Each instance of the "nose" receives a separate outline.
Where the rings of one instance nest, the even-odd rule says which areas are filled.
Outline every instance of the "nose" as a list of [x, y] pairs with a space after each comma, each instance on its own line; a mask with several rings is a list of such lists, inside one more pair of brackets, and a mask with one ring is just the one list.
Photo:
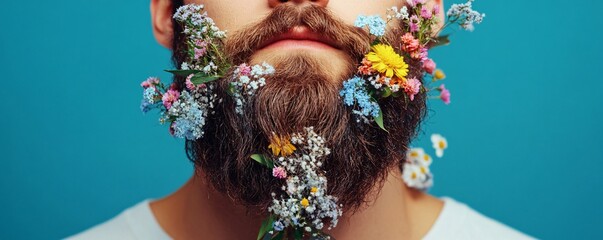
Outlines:
[[291, 2], [295, 4], [308, 4], [306, 3], [312, 4], [323, 7], [326, 7], [328, 4], [329, 0], [268, 0], [270, 8], [271, 7], [275, 7], [279, 5], [284, 3]]

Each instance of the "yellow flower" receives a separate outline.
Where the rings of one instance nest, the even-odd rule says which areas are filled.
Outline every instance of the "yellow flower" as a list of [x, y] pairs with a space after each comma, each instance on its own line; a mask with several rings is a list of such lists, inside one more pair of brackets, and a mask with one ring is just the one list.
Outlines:
[[278, 156], [279, 154], [284, 157], [290, 155], [296, 150], [295, 146], [291, 144], [287, 137], [280, 137], [275, 134], [273, 134], [273, 136], [270, 140], [270, 145], [267, 147], [272, 150], [273, 155]]
[[408, 65], [404, 62], [404, 58], [396, 53], [393, 48], [389, 45], [382, 44], [378, 44], [373, 46], [370, 52], [364, 57], [372, 63], [372, 68], [376, 71], [380, 73], [385, 75], [386, 77], [391, 78], [395, 75], [399, 79], [405, 80], [408, 73]]
[[309, 202], [307, 198], [304, 198], [301, 200], [301, 204], [303, 207], [307, 207], [309, 204]]
[[318, 188], [316, 187], [312, 187], [311, 189], [311, 193], [316, 193], [318, 190]]
[[435, 81], [440, 80], [441, 80], [445, 78], [446, 76], [442, 70], [441, 69], [437, 69], [434, 73], [433, 77]]

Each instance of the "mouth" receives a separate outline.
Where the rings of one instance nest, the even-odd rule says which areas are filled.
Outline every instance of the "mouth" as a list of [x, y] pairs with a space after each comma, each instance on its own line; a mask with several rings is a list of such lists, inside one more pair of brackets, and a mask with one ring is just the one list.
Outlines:
[[308, 49], [339, 49], [341, 48], [334, 40], [324, 36], [312, 31], [308, 28], [304, 26], [297, 26], [292, 28], [287, 32], [283, 34], [273, 37], [269, 39], [257, 49], [259, 50], [276, 48], [285, 49], [297, 49], [301, 48]]

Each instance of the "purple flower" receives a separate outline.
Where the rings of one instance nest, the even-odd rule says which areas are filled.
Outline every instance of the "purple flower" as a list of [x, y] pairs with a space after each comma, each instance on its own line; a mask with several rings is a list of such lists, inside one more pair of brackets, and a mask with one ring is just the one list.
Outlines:
[[145, 89], [155, 85], [159, 83], [159, 79], [156, 77], [149, 77], [149, 78], [141, 83], [141, 87], [145, 88]]
[[162, 99], [163, 103], [167, 110], [169, 110], [174, 102], [177, 101], [180, 95], [180, 92], [176, 91], [177, 90], [170, 89], [163, 95]]
[[274, 168], [273, 169], [273, 176], [280, 179], [284, 179], [287, 178], [287, 174], [286, 170], [282, 167], [276, 167]]
[[421, 17], [424, 19], [431, 19], [432, 15], [432, 11], [427, 8], [429, 7], [425, 6], [422, 6], [421, 11]]
[[438, 89], [440, 92], [440, 97], [445, 104], [450, 104], [450, 95], [451, 95], [449, 90], [445, 88], [445, 86], [443, 83]]
[[410, 18], [409, 24], [411, 33], [412, 32], [417, 32], [419, 29], [419, 19], [416, 15], [412, 15]]

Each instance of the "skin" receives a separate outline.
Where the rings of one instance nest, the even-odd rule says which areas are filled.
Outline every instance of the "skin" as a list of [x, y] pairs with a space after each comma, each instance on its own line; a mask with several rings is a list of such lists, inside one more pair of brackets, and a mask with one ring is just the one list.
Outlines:
[[[199, 170], [180, 189], [170, 195], [151, 203], [151, 208], [157, 220], [166, 233], [175, 239], [198, 239], [200, 235], [205, 239], [255, 239], [264, 216], [253, 216], [246, 213], [246, 209], [233, 203], [228, 197], [209, 188], [203, 180], [203, 172]], [[421, 239], [430, 229], [439, 215], [444, 203], [435, 197], [408, 187], [402, 182], [400, 169], [392, 168], [383, 186], [375, 186], [373, 191], [368, 197], [369, 203], [354, 214], [344, 213], [336, 229], [328, 232], [337, 239]], [[278, 0], [197, 0], [184, 3], [204, 3], [209, 14], [221, 29], [234, 32], [250, 23], [260, 20], [279, 4], [285, 4]], [[291, 0], [286, 4], [314, 4], [327, 8], [337, 16], [351, 25], [359, 14], [370, 15], [378, 14], [385, 16], [385, 9], [394, 6], [401, 7], [407, 1], [397, 0]], [[346, 54], [339, 50], [315, 44], [293, 44], [278, 44], [258, 51], [253, 55], [254, 61], [260, 61], [278, 58], [278, 54], [295, 54], [303, 52], [320, 59], [327, 59], [333, 71], [342, 71], [343, 65], [340, 54]], [[151, 11], [153, 32], [157, 42], [170, 49], [173, 32], [171, 16], [171, 0], [151, 0]], [[428, 5], [442, 4], [441, 0], [429, 0]]]

